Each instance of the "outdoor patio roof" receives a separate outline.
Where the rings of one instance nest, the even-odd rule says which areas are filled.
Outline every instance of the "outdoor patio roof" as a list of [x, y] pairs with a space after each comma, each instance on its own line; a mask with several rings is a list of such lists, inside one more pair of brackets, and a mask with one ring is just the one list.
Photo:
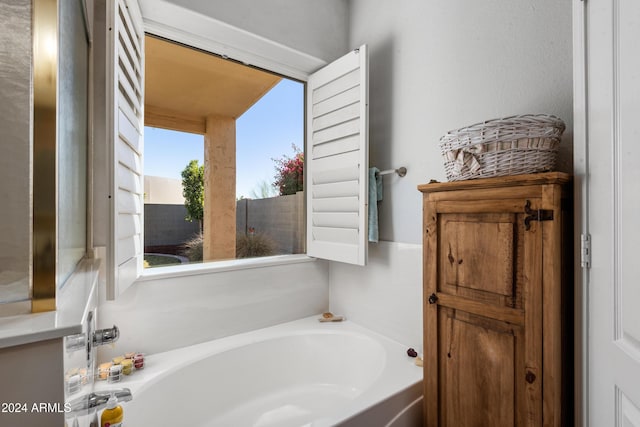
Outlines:
[[205, 134], [205, 118], [210, 115], [237, 119], [282, 79], [278, 76], [203, 52], [150, 36], [145, 36], [145, 125], [195, 133]]

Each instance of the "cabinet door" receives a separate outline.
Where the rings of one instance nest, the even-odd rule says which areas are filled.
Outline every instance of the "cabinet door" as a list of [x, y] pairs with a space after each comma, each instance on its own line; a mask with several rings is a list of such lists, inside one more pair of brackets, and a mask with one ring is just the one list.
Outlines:
[[533, 221], [525, 228], [527, 200], [533, 211], [540, 206], [540, 198], [482, 200], [445, 200], [436, 193], [425, 199], [425, 305], [424, 310], [425, 352], [425, 413], [427, 426], [480, 426], [505, 427], [542, 425], [542, 236], [540, 223]]

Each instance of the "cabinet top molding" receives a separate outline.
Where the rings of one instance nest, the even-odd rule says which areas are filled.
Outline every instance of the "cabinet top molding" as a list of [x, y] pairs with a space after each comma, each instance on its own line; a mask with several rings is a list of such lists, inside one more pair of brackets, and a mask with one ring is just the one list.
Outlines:
[[458, 181], [439, 183], [441, 182], [433, 182], [426, 184], [418, 185], [418, 190], [424, 193], [443, 191], [476, 189], [502, 187], [509, 185], [530, 185], [553, 184], [563, 184], [571, 181], [571, 175], [563, 172], [547, 172], [545, 173], [529, 174], [497, 177]]

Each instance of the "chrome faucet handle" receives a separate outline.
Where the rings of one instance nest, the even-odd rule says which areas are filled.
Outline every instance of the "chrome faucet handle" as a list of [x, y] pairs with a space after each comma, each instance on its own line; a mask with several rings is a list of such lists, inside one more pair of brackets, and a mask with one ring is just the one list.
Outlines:
[[119, 336], [119, 329], [114, 324], [113, 328], [100, 329], [93, 332], [93, 346], [97, 346], [112, 343], [118, 340]]
[[79, 334], [76, 334], [65, 337], [65, 347], [67, 352], [73, 352], [78, 350], [85, 349], [87, 344], [86, 341], [86, 336], [83, 332]]
[[109, 399], [114, 394], [118, 402], [126, 402], [133, 399], [130, 389], [126, 388], [122, 389], [118, 389], [95, 391], [77, 398], [70, 402], [70, 412], [77, 414], [87, 411], [99, 410], [106, 406]]

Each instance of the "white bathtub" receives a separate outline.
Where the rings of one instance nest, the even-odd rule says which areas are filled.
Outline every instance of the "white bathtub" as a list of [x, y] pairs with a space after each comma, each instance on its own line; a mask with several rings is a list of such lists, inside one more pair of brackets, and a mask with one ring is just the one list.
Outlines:
[[125, 424], [130, 427], [163, 426], [285, 427], [290, 426], [388, 426], [401, 427], [422, 426], [421, 394], [422, 372], [406, 354], [406, 347], [351, 322], [321, 323], [312, 317], [184, 348], [147, 356], [145, 369], [136, 372], [117, 385], [132, 389], [133, 401], [124, 404]]

